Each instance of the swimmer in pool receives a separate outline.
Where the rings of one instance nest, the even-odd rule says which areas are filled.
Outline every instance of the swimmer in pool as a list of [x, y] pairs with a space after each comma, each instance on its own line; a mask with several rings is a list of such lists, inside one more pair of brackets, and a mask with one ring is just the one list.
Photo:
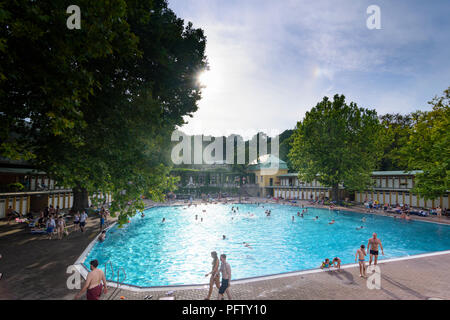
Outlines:
[[223, 235], [223, 236], [222, 240], [226, 240], [226, 235]]
[[295, 217], [293, 215], [292, 218], [292, 222], [294, 222]]
[[356, 230], [360, 230], [363, 229], [363, 226], [359, 226], [361, 227], [357, 227]]
[[161, 223], [164, 223], [165, 222], [165, 218], [163, 218]]
[[334, 219], [329, 223], [330, 225], [335, 223], [335, 220]]
[[314, 220], [318, 220], [319, 217], [317, 215]]
[[244, 246], [248, 248], [253, 249], [248, 243], [244, 242], [243, 241]]
[[332, 265], [331, 264], [330, 261], [327, 257], [323, 263], [322, 261], [322, 265], [320, 267], [321, 269], [328, 268]]

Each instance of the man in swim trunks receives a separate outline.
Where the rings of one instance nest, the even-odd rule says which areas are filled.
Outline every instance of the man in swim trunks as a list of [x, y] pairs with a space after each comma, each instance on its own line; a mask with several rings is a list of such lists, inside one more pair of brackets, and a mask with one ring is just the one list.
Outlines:
[[[107, 289], [105, 276], [102, 270], [97, 268], [98, 264], [98, 260], [92, 260], [90, 263], [91, 272], [89, 272], [84, 286], [81, 290], [75, 297], [75, 299], [79, 299], [84, 292], [87, 291], [86, 296], [87, 300], [99, 300], [103, 289], [104, 294], [107, 294]], [[103, 286], [101, 285], [103, 281]]]
[[370, 255], [369, 266], [370, 266], [372, 262], [373, 256], [375, 256], [374, 263], [374, 265], [377, 265], [378, 251], [378, 244], [381, 248], [381, 251], [384, 256], [384, 252], [382, 244], [380, 239], [377, 238], [377, 234], [375, 233], [373, 233], [373, 237], [368, 240], [368, 244], [367, 249], [370, 250]]
[[232, 300], [231, 295], [229, 291], [230, 282], [231, 278], [231, 269], [230, 265], [226, 262], [226, 256], [227, 255], [223, 254], [220, 256], [221, 264], [219, 271], [222, 273], [222, 280], [221, 285], [219, 289], [218, 300], [224, 300], [223, 296], [226, 291], [229, 300]]

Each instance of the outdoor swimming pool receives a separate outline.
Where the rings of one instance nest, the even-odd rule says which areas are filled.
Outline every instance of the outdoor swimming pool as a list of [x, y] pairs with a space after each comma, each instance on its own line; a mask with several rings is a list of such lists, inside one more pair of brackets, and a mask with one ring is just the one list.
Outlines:
[[[108, 231], [105, 243], [97, 242], [87, 256], [84, 263], [89, 269], [89, 261], [96, 258], [103, 270], [105, 263], [110, 260], [115, 270], [119, 267], [123, 267], [127, 275], [125, 283], [144, 287], [174, 285], [205, 284], [210, 280], [204, 276], [211, 270], [211, 261], [210, 252], [225, 253], [232, 269], [232, 280], [252, 277], [317, 268], [325, 258], [340, 257], [343, 264], [353, 263], [356, 250], [362, 244], [366, 245], [373, 232], [377, 232], [385, 249], [385, 257], [380, 255], [379, 260], [450, 249], [450, 226], [424, 222], [406, 221], [387, 217], [323, 209], [309, 208], [303, 219], [296, 215], [302, 208], [284, 205], [231, 205], [212, 204], [195, 206], [159, 207], [146, 210], [144, 219], [139, 214], [132, 218], [130, 223], [120, 229], [115, 226]], [[116, 280], [109, 270], [107, 276], [108, 280]], [[232, 213], [231, 206], [239, 207], [238, 213]], [[271, 217], [266, 217], [265, 212], [269, 208], [272, 212]], [[253, 249], [245, 247], [242, 242], [248, 242]], [[327, 224], [333, 219], [337, 220], [334, 225]], [[361, 225], [365, 227], [361, 230], [355, 230]], [[227, 240], [222, 240], [222, 235], [226, 235]], [[161, 223], [164, 216], [166, 223]], [[314, 221], [316, 215], [319, 219]], [[361, 221], [364, 216], [366, 221]]]

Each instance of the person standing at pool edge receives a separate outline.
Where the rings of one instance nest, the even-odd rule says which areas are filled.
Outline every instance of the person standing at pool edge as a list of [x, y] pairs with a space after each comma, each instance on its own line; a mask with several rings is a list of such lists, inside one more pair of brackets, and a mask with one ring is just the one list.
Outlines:
[[361, 245], [359, 249], [357, 251], [355, 257], [355, 263], [357, 259], [358, 259], [360, 270], [360, 277], [366, 277], [366, 273], [365, 258], [366, 254], [364, 245]]
[[215, 283], [218, 290], [220, 286], [220, 277], [219, 266], [220, 262], [218, 258], [217, 253], [218, 252], [214, 251], [210, 253], [212, 258], [213, 258], [212, 267], [212, 271], [204, 276], [206, 277], [209, 275], [211, 275], [210, 279], [209, 290], [208, 294], [205, 300], [209, 300], [211, 296], [213, 289]]
[[232, 300], [231, 295], [229, 291], [230, 282], [231, 278], [231, 269], [230, 265], [226, 262], [226, 256], [225, 254], [221, 254], [220, 258], [221, 262], [220, 271], [222, 274], [222, 281], [221, 285], [219, 289], [218, 300], [223, 300], [223, 296], [226, 291], [229, 300]]
[[373, 233], [373, 237], [368, 240], [367, 250], [369, 250], [370, 256], [369, 262], [369, 266], [370, 266], [372, 262], [373, 256], [375, 256], [374, 263], [374, 265], [377, 265], [378, 253], [378, 245], [380, 245], [381, 251], [384, 256], [384, 252], [382, 244], [380, 239], [377, 238], [377, 234], [375, 233]]
[[[106, 279], [103, 271], [97, 268], [98, 264], [98, 260], [92, 260], [90, 263], [90, 267], [91, 271], [87, 274], [86, 282], [84, 286], [81, 290], [75, 297], [75, 299], [79, 299], [84, 292], [87, 291], [86, 296], [87, 300], [99, 300], [102, 290], [106, 295], [108, 290], [107, 291]], [[101, 285], [103, 281], [103, 286]]]

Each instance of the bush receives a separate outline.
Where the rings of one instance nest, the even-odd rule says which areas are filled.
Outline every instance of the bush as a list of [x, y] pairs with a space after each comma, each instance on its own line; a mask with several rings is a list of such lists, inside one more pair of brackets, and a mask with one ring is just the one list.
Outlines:
[[11, 191], [15, 192], [22, 191], [24, 188], [23, 184], [22, 184], [18, 182], [14, 183], [8, 184], [8, 189]]

